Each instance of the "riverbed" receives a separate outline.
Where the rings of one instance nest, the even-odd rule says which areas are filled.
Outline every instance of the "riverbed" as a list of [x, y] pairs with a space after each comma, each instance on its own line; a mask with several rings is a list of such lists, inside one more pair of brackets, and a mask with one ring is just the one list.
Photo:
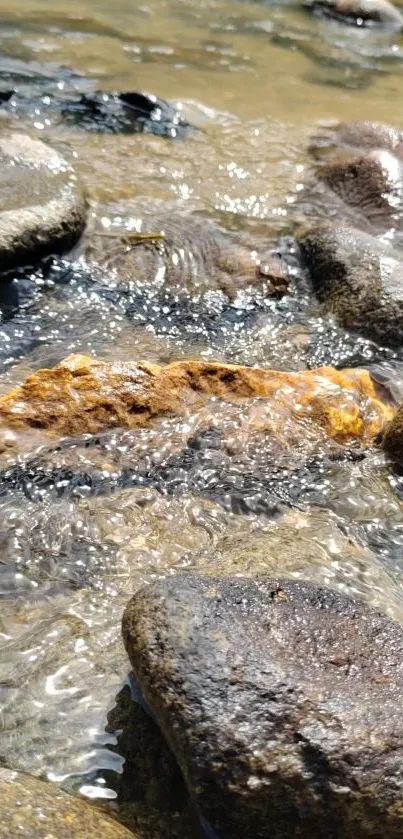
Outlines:
[[[294, 246], [295, 229], [307, 219], [301, 196], [311, 163], [308, 150], [314, 136], [338, 121], [372, 119], [400, 125], [397, 104], [403, 93], [403, 43], [400, 35], [379, 29], [354, 28], [316, 17], [291, 2], [243, 2], [175, 0], [77, 2], [16, 0], [12, 7], [0, 1], [0, 81], [2, 89], [18, 86], [32, 107], [0, 110], [0, 128], [24, 131], [53, 145], [73, 164], [89, 195], [88, 230], [105, 232], [134, 230], [138, 220], [165, 213], [195, 213], [233, 231], [266, 238], [268, 245], [285, 255], [292, 280], [283, 300], [244, 300], [223, 310], [212, 296], [207, 311], [196, 301], [168, 309], [132, 284], [119, 289], [112, 253], [108, 287], [94, 279], [80, 249], [26, 276], [26, 295], [17, 311], [4, 310], [0, 328], [0, 393], [4, 393], [39, 368], [52, 366], [74, 351], [109, 360], [146, 360], [161, 364], [185, 357], [290, 370], [332, 366], [369, 366], [400, 402], [403, 354], [344, 331], [314, 300]], [[58, 783], [66, 789], [107, 803], [120, 818], [145, 836], [162, 837], [156, 812], [160, 806], [166, 836], [191, 836], [182, 805], [172, 794], [151, 794], [153, 767], [127, 782], [127, 753], [121, 741], [115, 697], [128, 695], [128, 662], [120, 638], [121, 611], [142, 583], [187, 569], [236, 573], [279, 573], [318, 581], [368, 600], [399, 620], [403, 620], [403, 482], [377, 449], [342, 460], [321, 458], [311, 471], [302, 469], [298, 451], [273, 475], [276, 451], [247, 450], [247, 458], [222, 458], [213, 439], [189, 449], [199, 454], [181, 460], [180, 454], [206, 421], [198, 416], [161, 419], [151, 430], [110, 432], [95, 442], [78, 440], [45, 455], [25, 451], [19, 477], [9, 466], [0, 473], [0, 659], [0, 762]], [[144, 90], [175, 103], [193, 128], [184, 138], [168, 138], [150, 133], [108, 133], [70, 124], [42, 98], [71, 90]], [[240, 417], [230, 414], [222, 420], [236, 438]]]

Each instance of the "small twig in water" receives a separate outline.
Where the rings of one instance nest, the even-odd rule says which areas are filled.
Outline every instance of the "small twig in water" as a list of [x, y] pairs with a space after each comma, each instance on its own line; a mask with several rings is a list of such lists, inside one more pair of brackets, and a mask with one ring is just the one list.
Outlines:
[[127, 244], [133, 246], [147, 242], [157, 242], [165, 239], [165, 233], [162, 231], [157, 233], [123, 232], [121, 233], [115, 232], [98, 231], [94, 235], [109, 238], [117, 238], [121, 240], [123, 244]]

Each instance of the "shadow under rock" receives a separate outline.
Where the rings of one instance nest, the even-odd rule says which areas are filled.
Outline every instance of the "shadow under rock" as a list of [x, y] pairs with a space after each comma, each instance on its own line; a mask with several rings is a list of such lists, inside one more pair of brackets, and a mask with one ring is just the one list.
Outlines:
[[118, 819], [143, 839], [199, 839], [202, 835], [197, 818], [179, 768], [173, 755], [157, 726], [140, 705], [133, 701], [129, 686], [125, 684], [116, 698], [116, 705], [108, 714], [107, 732], [115, 734], [117, 739], [116, 745], [107, 745], [109, 749], [119, 754], [125, 761], [122, 774], [115, 779], [114, 784], [117, 795]]

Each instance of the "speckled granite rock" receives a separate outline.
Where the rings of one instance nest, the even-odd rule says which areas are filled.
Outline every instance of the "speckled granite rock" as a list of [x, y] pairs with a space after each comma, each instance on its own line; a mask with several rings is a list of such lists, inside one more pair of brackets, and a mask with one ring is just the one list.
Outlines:
[[178, 760], [189, 789], [201, 813], [221, 839], [313, 839], [398, 839], [403, 833], [403, 725], [400, 709], [403, 695], [403, 628], [367, 605], [311, 584], [264, 578], [204, 578], [194, 575], [166, 579], [141, 589], [128, 604], [123, 619], [123, 638], [142, 695]]

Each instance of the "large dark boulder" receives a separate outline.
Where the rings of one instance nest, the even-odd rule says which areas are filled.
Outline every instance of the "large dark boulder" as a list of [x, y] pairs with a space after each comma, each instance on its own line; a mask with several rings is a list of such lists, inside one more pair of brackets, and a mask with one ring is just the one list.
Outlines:
[[308, 583], [284, 582], [268, 578], [208, 578], [186, 575], [157, 582], [140, 590], [126, 607], [123, 622], [123, 639], [143, 698], [174, 752], [199, 811], [222, 839], [313, 839], [396, 839], [403, 835], [403, 629], [365, 604]]
[[74, 245], [84, 229], [86, 217], [86, 201], [76, 174], [63, 157], [55, 150], [41, 142], [22, 134], [0, 135], [0, 173], [2, 184], [0, 207], [0, 273], [21, 265], [31, 264], [50, 253], [61, 253]]
[[136, 839], [135, 835], [124, 827], [81, 798], [76, 798], [63, 792], [54, 785], [23, 774], [0, 768], [0, 839], [51, 839], [106, 839]]
[[373, 340], [390, 345], [400, 345], [403, 340], [403, 262], [395, 250], [372, 235], [347, 227], [328, 227], [324, 226], [305, 232], [298, 238], [303, 257], [309, 269], [314, 288], [318, 297], [345, 327], [352, 329]]

